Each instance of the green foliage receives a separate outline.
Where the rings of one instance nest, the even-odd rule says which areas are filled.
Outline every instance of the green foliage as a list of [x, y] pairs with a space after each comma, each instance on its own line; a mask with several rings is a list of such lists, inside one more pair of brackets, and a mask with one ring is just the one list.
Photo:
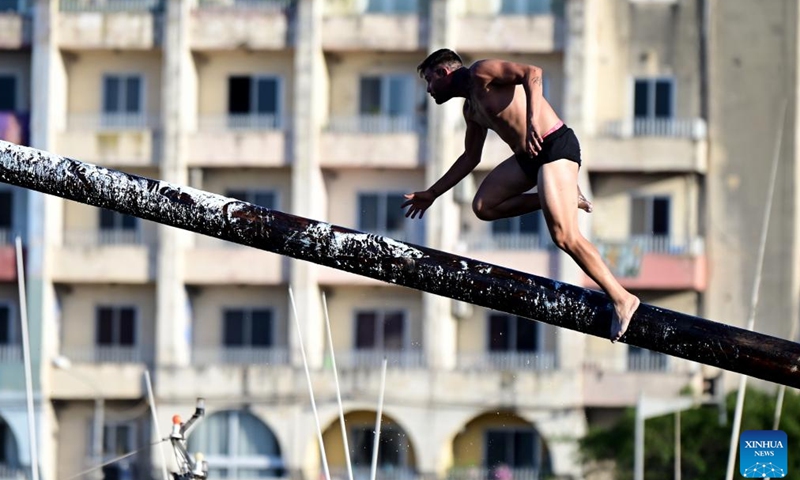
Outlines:
[[[727, 421], [725, 425], [719, 425], [719, 409], [715, 406], [704, 406], [681, 412], [681, 472], [684, 479], [724, 478], [727, 466], [728, 452], [736, 399], [736, 391], [726, 397]], [[633, 478], [635, 410], [629, 407], [612, 427], [603, 429], [592, 429], [579, 443], [583, 463], [593, 462], [614, 461], [616, 466], [615, 479], [628, 480]], [[649, 480], [671, 480], [674, 475], [674, 414], [650, 419], [645, 422], [645, 477]], [[776, 395], [749, 388], [745, 396], [741, 430], [772, 430], [776, 404]], [[792, 455], [800, 443], [800, 397], [793, 390], [787, 390], [779, 428], [787, 433], [789, 447], [788, 470], [794, 475], [800, 474], [800, 455]], [[739, 467], [737, 455], [735, 471], [738, 476]]]

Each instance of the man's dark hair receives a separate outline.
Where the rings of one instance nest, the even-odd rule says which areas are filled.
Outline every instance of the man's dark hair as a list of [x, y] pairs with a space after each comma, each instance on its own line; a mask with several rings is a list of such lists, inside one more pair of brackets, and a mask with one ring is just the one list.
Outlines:
[[417, 71], [421, 78], [427, 69], [435, 68], [439, 66], [452, 66], [458, 68], [464, 65], [460, 56], [454, 51], [446, 48], [442, 48], [432, 53], [417, 66]]

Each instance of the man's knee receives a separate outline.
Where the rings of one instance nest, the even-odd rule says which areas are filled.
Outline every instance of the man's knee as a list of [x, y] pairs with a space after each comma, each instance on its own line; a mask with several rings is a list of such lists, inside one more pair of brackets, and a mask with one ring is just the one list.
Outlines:
[[492, 207], [486, 202], [485, 198], [477, 196], [473, 200], [472, 209], [477, 218], [484, 221], [491, 221], [497, 219]]
[[551, 238], [558, 248], [566, 252], [571, 252], [577, 249], [578, 245], [582, 241], [582, 237], [580, 233], [577, 229], [569, 228], [563, 228], [560, 226], [553, 226], [551, 229]]

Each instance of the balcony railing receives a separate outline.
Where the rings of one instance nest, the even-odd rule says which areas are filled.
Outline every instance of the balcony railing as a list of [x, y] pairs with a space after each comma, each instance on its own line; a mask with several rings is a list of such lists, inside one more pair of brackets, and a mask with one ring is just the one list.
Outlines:
[[658, 352], [647, 350], [641, 350], [637, 351], [629, 350], [624, 355], [600, 357], [588, 356], [583, 364], [585, 369], [606, 372], [625, 372], [680, 373], [691, 372], [696, 368], [696, 364], [684, 360], [671, 358]]
[[[412, 469], [408, 467], [393, 466], [388, 468], [379, 466], [376, 470], [375, 475], [376, 480], [418, 480], [424, 478]], [[369, 480], [371, 477], [371, 469], [368, 467], [353, 466], [352, 470], [354, 480]], [[347, 480], [349, 475], [346, 469], [336, 468], [332, 468], [330, 471], [331, 480]]]
[[[21, 345], [4, 344], [0, 346], [0, 364], [5, 363], [17, 363], [22, 362], [22, 350]], [[2, 473], [0, 473], [0, 478], [2, 478]]]
[[553, 370], [557, 368], [557, 360], [555, 352], [542, 352], [538, 353], [530, 352], [478, 352], [474, 353], [459, 353], [457, 359], [458, 368], [464, 370], [492, 371], [501, 370], [515, 370], [538, 371]]
[[467, 467], [465, 468], [455, 468], [450, 470], [447, 475], [446, 480], [538, 480], [541, 478], [539, 469], [533, 468], [504, 468], [506, 467], [490, 468]]
[[218, 131], [241, 130], [283, 130], [288, 123], [284, 116], [272, 114], [229, 114], [225, 115], [205, 115], [199, 118], [199, 131]]
[[160, 117], [156, 114], [140, 113], [92, 113], [88, 114], [70, 114], [68, 120], [68, 130], [150, 130], [158, 128], [160, 122]]
[[86, 230], [67, 230], [64, 235], [64, 245], [70, 247], [92, 247], [118, 245], [142, 245], [147, 246], [155, 243], [155, 237], [154, 233], [150, 234], [144, 232], [140, 229], [88, 229]]
[[380, 368], [384, 359], [387, 358], [387, 368], [424, 368], [426, 363], [423, 350], [384, 350], [361, 349], [336, 354], [336, 361], [337, 367], [348, 368], [357, 368], [361, 369], [370, 368]]
[[553, 247], [549, 235], [504, 233], [502, 234], [487, 232], [477, 232], [464, 235], [463, 241], [467, 249], [475, 251], [488, 250], [543, 250]]
[[28, 478], [28, 470], [20, 467], [13, 467], [9, 465], [0, 463], [0, 480], [24, 480]]
[[192, 362], [197, 365], [234, 364], [284, 365], [289, 364], [289, 351], [287, 347], [235, 347], [227, 346], [225, 347], [194, 348], [192, 352]]
[[636, 352], [628, 350], [627, 359], [627, 365], [628, 371], [639, 371], [648, 372], [667, 371], [669, 364], [669, 357], [663, 354], [646, 350], [641, 350]]
[[701, 118], [633, 118], [608, 122], [602, 130], [605, 135], [619, 138], [642, 137], [663, 137], [686, 138], [697, 140], [705, 138], [707, 134], [707, 126], [705, 120]]
[[705, 250], [704, 238], [700, 237], [696, 237], [683, 239], [676, 238], [666, 235], [633, 235], [626, 240], [618, 241], [608, 241], [600, 239], [595, 239], [595, 243], [599, 249], [620, 248], [628, 249], [636, 253], [653, 253], [675, 255], [702, 255]]
[[154, 352], [152, 347], [147, 347], [138, 345], [126, 346], [121, 345], [105, 346], [93, 345], [89, 347], [66, 347], [62, 348], [62, 354], [75, 363], [111, 363], [115, 364], [132, 363], [151, 363], [154, 357]]
[[357, 133], [374, 134], [397, 133], [407, 133], [411, 132], [422, 133], [424, 129], [424, 118], [417, 115], [384, 115], [379, 114], [375, 115], [337, 116], [331, 117], [326, 130], [335, 133]]
[[163, 0], [60, 0], [60, 11], [65, 12], [91, 12], [114, 13], [159, 12], [163, 10]]
[[229, 9], [254, 10], [265, 13], [281, 14], [285, 13], [296, 4], [296, 0], [198, 0], [198, 9]]

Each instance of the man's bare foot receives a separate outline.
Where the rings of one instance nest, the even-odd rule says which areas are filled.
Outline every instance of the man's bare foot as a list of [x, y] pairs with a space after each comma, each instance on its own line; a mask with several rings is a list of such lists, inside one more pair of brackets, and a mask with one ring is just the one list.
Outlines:
[[629, 296], [622, 304], [615, 304], [615, 310], [612, 316], [610, 340], [613, 343], [617, 342], [625, 333], [629, 325], [633, 315], [640, 305], [640, 299], [633, 295], [629, 294]]
[[585, 198], [583, 194], [579, 192], [578, 197], [578, 208], [590, 213], [593, 211], [593, 204]]

